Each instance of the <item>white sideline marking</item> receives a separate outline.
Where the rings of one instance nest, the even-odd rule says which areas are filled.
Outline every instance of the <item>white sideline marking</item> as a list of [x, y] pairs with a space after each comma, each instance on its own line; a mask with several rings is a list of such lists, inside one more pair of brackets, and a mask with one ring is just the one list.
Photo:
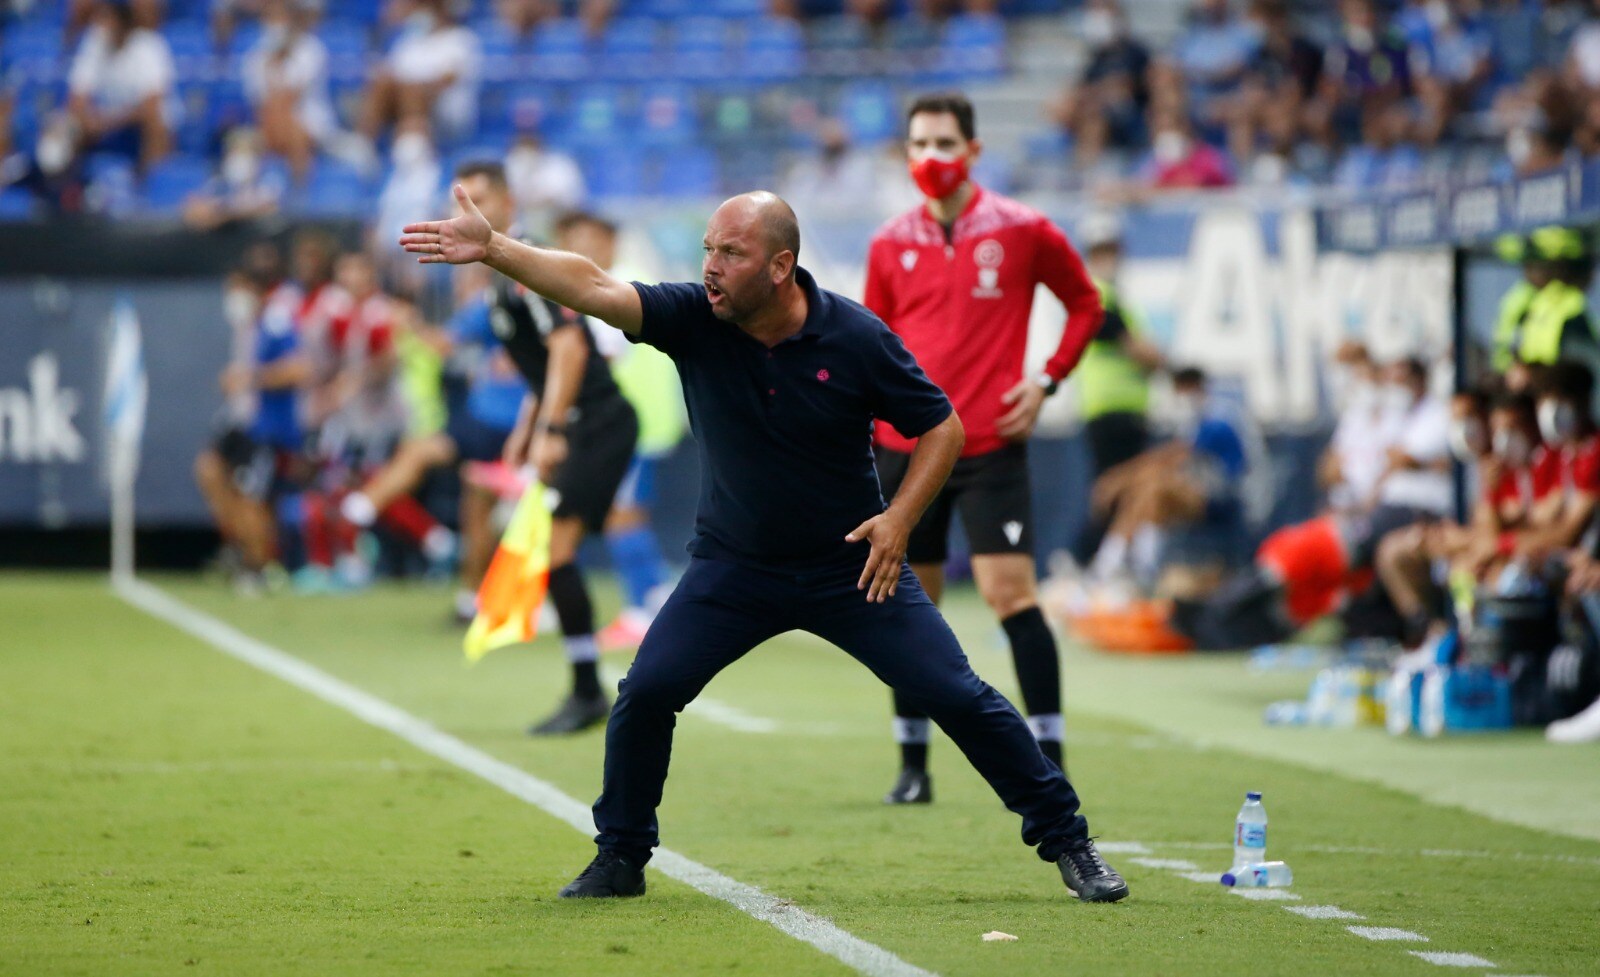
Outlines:
[[1350, 926], [1346, 928], [1350, 933], [1372, 941], [1394, 941], [1429, 942], [1428, 938], [1414, 932], [1403, 929], [1388, 927]]
[[691, 713], [739, 732], [758, 734], [771, 734], [779, 731], [780, 725], [776, 720], [751, 715], [733, 706], [714, 699], [696, 699], [685, 708], [685, 712]]
[[1301, 896], [1281, 888], [1234, 888], [1230, 890], [1236, 895], [1242, 898], [1253, 901], [1299, 901]]
[[[528, 772], [494, 758], [418, 718], [291, 655], [251, 637], [137, 579], [115, 579], [112, 590], [127, 603], [207, 643], [223, 653], [285, 681], [480, 778], [559, 819], [588, 836], [595, 832], [589, 807]], [[931, 977], [935, 975], [798, 907], [665, 848], [658, 848], [652, 861], [659, 871], [774, 927], [869, 977]]]
[[1150, 868], [1178, 871], [1197, 871], [1198, 867], [1195, 863], [1186, 860], [1143, 857], [1133, 857], [1128, 860], [1134, 864]]
[[1460, 968], [1475, 967], [1492, 968], [1496, 966], [1493, 962], [1468, 953], [1446, 952], [1408, 951], [1413, 955], [1435, 965]]
[[1212, 871], [1188, 871], [1178, 873], [1180, 877], [1198, 883], [1219, 885], [1222, 872]]
[[1097, 843], [1096, 848], [1103, 853], [1148, 855], [1152, 854], [1151, 849], [1141, 842], [1112, 842]]
[[[1438, 849], [1398, 850], [1373, 847], [1310, 845], [1298, 845], [1296, 850], [1322, 854], [1350, 854], [1384, 856], [1414, 856], [1462, 859], [1504, 859], [1555, 862], [1569, 864], [1600, 867], [1600, 857], [1508, 851]], [[1196, 850], [1232, 850], [1233, 844], [1225, 842], [1194, 842], [1174, 841], [1148, 843], [1157, 847]]]
[[1285, 910], [1309, 919], [1345, 919], [1358, 920], [1366, 918], [1360, 914], [1345, 910], [1339, 907], [1330, 905], [1315, 905], [1313, 906], [1284, 906]]

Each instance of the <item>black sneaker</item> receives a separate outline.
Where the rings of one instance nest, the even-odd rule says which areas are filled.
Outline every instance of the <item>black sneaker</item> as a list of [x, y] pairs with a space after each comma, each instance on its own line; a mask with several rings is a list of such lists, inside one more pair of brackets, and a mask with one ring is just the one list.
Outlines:
[[646, 882], [643, 870], [621, 856], [611, 852], [601, 851], [577, 877], [559, 891], [559, 898], [607, 898], [643, 896], [646, 891]]
[[895, 805], [908, 804], [926, 804], [932, 802], [931, 778], [925, 771], [908, 768], [902, 768], [895, 785], [883, 799], [885, 804]]
[[604, 723], [609, 713], [609, 703], [603, 694], [590, 698], [572, 694], [546, 719], [529, 727], [527, 733], [532, 736], [544, 736], [573, 734]]
[[1069, 892], [1086, 902], [1114, 902], [1125, 898], [1129, 891], [1127, 884], [1100, 856], [1091, 839], [1084, 839], [1066, 850], [1057, 861], [1062, 878]]

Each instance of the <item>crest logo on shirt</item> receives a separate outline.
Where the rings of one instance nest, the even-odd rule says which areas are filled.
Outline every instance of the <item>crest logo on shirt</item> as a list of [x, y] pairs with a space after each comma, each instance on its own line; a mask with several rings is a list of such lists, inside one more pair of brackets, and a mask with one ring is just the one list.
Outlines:
[[1004, 259], [1004, 249], [996, 239], [986, 239], [978, 244], [973, 253], [974, 262], [978, 267], [978, 285], [972, 292], [974, 298], [999, 298], [1004, 293], [997, 286], [999, 268]]
[[1011, 545], [1016, 546], [1020, 540], [1023, 527], [1022, 523], [1018, 521], [1013, 520], [1004, 523], [1002, 527], [1004, 534]]
[[826, 368], [818, 370], [816, 376], [819, 381], [825, 382], [829, 380], [831, 375], [829, 371]]
[[900, 260], [904, 270], [908, 272], [912, 270], [916, 264], [918, 259], [918, 252], [914, 249], [907, 249], [900, 255]]

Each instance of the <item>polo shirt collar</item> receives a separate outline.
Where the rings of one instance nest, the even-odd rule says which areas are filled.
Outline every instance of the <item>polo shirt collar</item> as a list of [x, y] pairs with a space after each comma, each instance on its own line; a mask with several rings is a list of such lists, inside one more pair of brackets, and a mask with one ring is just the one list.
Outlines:
[[803, 336], [820, 337], [823, 333], [823, 328], [827, 313], [824, 306], [826, 299], [811, 273], [805, 268], [796, 266], [796, 281], [806, 296], [807, 304], [807, 314], [801, 330], [786, 341], [791, 341]]

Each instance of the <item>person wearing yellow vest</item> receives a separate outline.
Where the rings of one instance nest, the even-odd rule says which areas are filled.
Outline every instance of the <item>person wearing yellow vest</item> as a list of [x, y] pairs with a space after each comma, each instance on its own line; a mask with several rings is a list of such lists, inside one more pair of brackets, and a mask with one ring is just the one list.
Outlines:
[[[637, 647], [671, 588], [660, 542], [651, 522], [650, 507], [654, 503], [657, 462], [674, 449], [686, 433], [686, 418], [676, 368], [668, 357], [649, 345], [628, 343], [615, 328], [591, 318], [600, 350], [610, 363], [613, 377], [639, 417], [640, 430], [634, 459], [615, 498], [604, 529], [610, 559], [622, 585], [624, 606], [618, 617], [596, 635], [601, 650], [617, 650]], [[586, 256], [604, 270], [611, 271], [616, 259], [617, 227], [609, 221], [590, 213], [573, 212], [557, 220], [554, 230], [557, 248]]]
[[1506, 372], [1508, 389], [1525, 389], [1528, 381], [1528, 366], [1547, 366], [1562, 360], [1578, 360], [1593, 369], [1600, 356], [1600, 347], [1588, 309], [1587, 290], [1592, 278], [1593, 267], [1588, 243], [1581, 232], [1562, 228], [1542, 228], [1529, 237], [1530, 252], [1548, 268], [1549, 280], [1532, 296], [1519, 326], [1507, 333], [1505, 347], [1511, 354]]
[[[1084, 354], [1073, 377], [1090, 455], [1090, 484], [1108, 470], [1141, 454], [1148, 445], [1149, 376], [1164, 365], [1161, 350], [1145, 337], [1140, 315], [1122, 297], [1116, 285], [1124, 252], [1119, 229], [1109, 221], [1094, 221], [1084, 228], [1086, 265], [1100, 293], [1105, 311], [1103, 326]], [[1106, 529], [1104, 521], [1091, 521], [1072, 548], [1080, 562], [1086, 562], [1097, 551]]]
[[1496, 253], [1501, 260], [1509, 264], [1521, 264], [1522, 276], [1501, 298], [1494, 327], [1491, 364], [1496, 373], [1505, 373], [1516, 360], [1516, 347], [1521, 329], [1533, 299], [1550, 280], [1551, 272], [1548, 263], [1541, 256], [1540, 240], [1512, 234], [1502, 236], [1496, 243]]

